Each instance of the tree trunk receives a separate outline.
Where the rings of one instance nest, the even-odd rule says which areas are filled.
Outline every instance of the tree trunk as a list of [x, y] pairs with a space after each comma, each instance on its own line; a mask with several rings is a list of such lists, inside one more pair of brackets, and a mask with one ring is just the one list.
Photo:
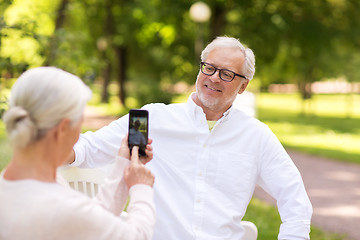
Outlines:
[[109, 101], [108, 87], [111, 79], [112, 66], [110, 61], [104, 57], [104, 61], [106, 61], [106, 64], [102, 70], [103, 84], [102, 88], [101, 101], [103, 103], [108, 103]]
[[312, 74], [313, 68], [310, 68], [306, 74], [299, 80], [298, 85], [301, 94], [302, 100], [302, 115], [306, 115], [307, 112], [310, 112], [311, 108], [311, 104], [312, 92], [311, 87], [313, 80], [313, 76]]
[[126, 98], [124, 85], [125, 85], [126, 76], [127, 62], [127, 51], [126, 47], [122, 46], [114, 46], [115, 50], [118, 61], [118, 69], [117, 73], [118, 77], [117, 78], [119, 86], [119, 91], [118, 96], [119, 94], [120, 103], [125, 106], [125, 98]]
[[105, 2], [105, 11], [106, 15], [104, 25], [104, 34], [107, 45], [108, 46], [104, 49], [99, 49], [101, 52], [101, 58], [105, 63], [105, 64], [101, 72], [102, 72], [103, 84], [102, 88], [101, 101], [103, 103], [107, 103], [109, 102], [109, 98], [108, 87], [111, 80], [112, 73], [113, 67], [112, 69], [111, 59], [109, 58], [110, 54], [107, 54], [107, 51], [111, 51], [112, 50], [107, 48], [110, 46], [111, 49], [111, 43], [112, 44], [111, 40], [113, 36], [113, 20], [111, 10], [112, 12], [113, 1], [109, 0]]
[[54, 61], [56, 58], [56, 54], [58, 46], [57, 31], [63, 27], [65, 19], [65, 16], [66, 8], [69, 2], [69, 0], [62, 0], [59, 5], [59, 7], [57, 11], [55, 23], [55, 28], [54, 33], [50, 39], [48, 54], [48, 55], [45, 61], [45, 66], [47, 66], [52, 65]]
[[226, 11], [225, 7], [223, 3], [215, 3], [212, 7], [212, 15], [210, 25], [211, 32], [210, 35], [211, 40], [212, 40], [218, 36], [219, 36], [223, 35], [226, 23], [225, 14], [226, 16]]
[[[125, 45], [119, 45], [112, 43], [111, 46], [115, 53], [115, 55], [117, 59], [117, 66], [115, 69], [117, 72], [117, 80], [119, 84], [119, 94], [118, 92], [119, 99], [121, 104], [125, 106], [125, 90], [124, 86], [126, 77], [126, 66], [127, 68], [126, 60], [127, 62], [126, 53], [127, 53]], [[107, 15], [106, 20], [106, 33], [109, 39], [116, 35], [117, 32], [116, 27], [114, 24], [114, 18], [113, 14], [111, 10], [115, 3], [113, 0], [108, 0], [106, 6]]]

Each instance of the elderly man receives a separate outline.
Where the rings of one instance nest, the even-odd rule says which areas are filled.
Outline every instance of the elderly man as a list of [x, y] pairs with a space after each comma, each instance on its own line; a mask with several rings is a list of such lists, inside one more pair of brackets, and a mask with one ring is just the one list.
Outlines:
[[[162, 104], [150, 104], [142, 107], [149, 111], [150, 119], [149, 128], [150, 136], [153, 140], [154, 158], [147, 166], [154, 173], [156, 180], [154, 185], [157, 220], [153, 240], [218, 239], [241, 239], [243, 235], [242, 220], [257, 183], [276, 199], [282, 221], [278, 239], [309, 239], [310, 223], [312, 208], [298, 170], [276, 137], [266, 125], [231, 106], [237, 95], [243, 93], [255, 73], [255, 58], [252, 51], [241, 44], [237, 39], [226, 37], [218, 37], [205, 48], [201, 55], [201, 62], [196, 84], [196, 92], [191, 94], [187, 103], [166, 105]], [[83, 134], [74, 149], [76, 157], [74, 164], [86, 167], [96, 167], [111, 161], [118, 151], [119, 142], [127, 134], [128, 117], [125, 116], [95, 132], [90, 132]]]

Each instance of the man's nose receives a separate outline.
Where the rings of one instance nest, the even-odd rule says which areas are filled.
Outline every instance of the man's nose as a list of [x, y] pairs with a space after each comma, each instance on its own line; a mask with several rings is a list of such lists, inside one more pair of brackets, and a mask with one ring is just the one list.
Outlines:
[[210, 78], [212, 82], [220, 82], [221, 80], [220, 75], [220, 71], [218, 70], [216, 70], [214, 74], [210, 76]]

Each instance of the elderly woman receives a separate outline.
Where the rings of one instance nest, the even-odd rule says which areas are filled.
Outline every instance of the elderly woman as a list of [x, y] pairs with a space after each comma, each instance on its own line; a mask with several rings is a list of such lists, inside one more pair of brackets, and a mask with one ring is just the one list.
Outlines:
[[[139, 161], [137, 152], [139, 148], [135, 147], [130, 161], [130, 155], [126, 140], [122, 142], [114, 168], [95, 198], [91, 199], [80, 193], [74, 191], [57, 183], [56, 171], [71, 154], [73, 146], [79, 138], [84, 109], [91, 96], [91, 91], [78, 77], [59, 69], [52, 67], [41, 67], [29, 70], [22, 74], [12, 88], [9, 107], [3, 118], [10, 142], [13, 148], [13, 157], [6, 169], [1, 173], [0, 184], [0, 239], [94, 239], [98, 240], [105, 239], [151, 239], [155, 218], [155, 212], [153, 202], [153, 190], [154, 176]], [[123, 219], [120, 215], [128, 198], [130, 194], [127, 217]], [[146, 150], [148, 160], [152, 158], [152, 149], [150, 140]]]

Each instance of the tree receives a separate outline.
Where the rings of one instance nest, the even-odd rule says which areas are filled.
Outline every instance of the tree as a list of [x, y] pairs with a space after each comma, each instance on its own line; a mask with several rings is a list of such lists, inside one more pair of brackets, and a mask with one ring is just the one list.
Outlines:
[[55, 15], [55, 25], [54, 34], [50, 37], [47, 57], [46, 57], [44, 65], [48, 66], [52, 64], [56, 58], [56, 55], [58, 47], [57, 45], [58, 39], [58, 34], [61, 33], [64, 24], [65, 18], [66, 7], [68, 6], [69, 2], [69, 0], [61, 0]]
[[[108, 100], [108, 84], [112, 81], [117, 81], [119, 88], [119, 97], [123, 105], [133, 107], [152, 102], [170, 102], [172, 93], [171, 87], [174, 83], [181, 82], [193, 84], [197, 75], [199, 56], [195, 55], [194, 43], [196, 32], [195, 24], [190, 20], [189, 11], [192, 1], [148, 0], [127, 1], [123, 0], [81, 0], [77, 1], [59, 0], [27, 1], [23, 0], [11, 1], [7, 0], [1, 3], [0, 8], [4, 14], [1, 22], [0, 51], [1, 66], [6, 66], [7, 72], [21, 73], [25, 68], [48, 64], [55, 65], [79, 76], [89, 83], [99, 80], [103, 83], [103, 102]], [[257, 60], [256, 78], [260, 79], [264, 89], [272, 83], [297, 83], [304, 99], [310, 98], [312, 94], [309, 87], [312, 82], [325, 78], [344, 75], [352, 81], [357, 81], [357, 68], [350, 69], [345, 72], [342, 63], [357, 62], [353, 53], [359, 48], [359, 4], [357, 0], [330, 1], [326, 0], [306, 1], [302, 0], [284, 1], [278, 0], [236, 1], [235, 0], [206, 1], [212, 10], [212, 17], [208, 24], [202, 25], [206, 43], [219, 35], [227, 35], [236, 37], [253, 49]]]

